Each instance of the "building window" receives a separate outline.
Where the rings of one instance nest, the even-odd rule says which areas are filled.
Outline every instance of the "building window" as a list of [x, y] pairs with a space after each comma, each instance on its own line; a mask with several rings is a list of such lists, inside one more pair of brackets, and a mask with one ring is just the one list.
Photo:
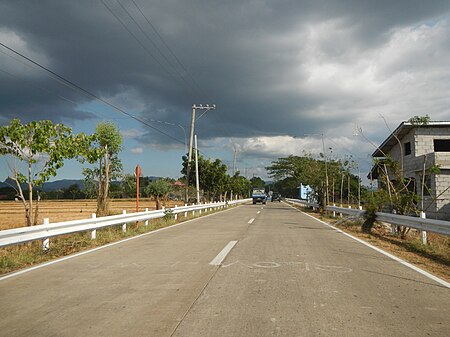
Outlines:
[[450, 139], [434, 139], [434, 151], [437, 152], [450, 152]]
[[406, 142], [408, 143], [404, 143], [404, 155], [407, 156], [405, 155], [410, 155], [411, 153], [411, 142]]

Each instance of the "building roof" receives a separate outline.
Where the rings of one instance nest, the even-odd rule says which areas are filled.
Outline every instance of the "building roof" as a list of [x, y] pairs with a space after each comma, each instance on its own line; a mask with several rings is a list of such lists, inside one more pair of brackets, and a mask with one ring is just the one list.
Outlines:
[[401, 139], [406, 135], [413, 129], [419, 127], [429, 128], [430, 127], [450, 127], [450, 121], [431, 121], [425, 125], [418, 125], [412, 124], [408, 122], [402, 122], [388, 137], [377, 149], [373, 152], [372, 157], [385, 157], [386, 152], [387, 153], [398, 143], [396, 138]]

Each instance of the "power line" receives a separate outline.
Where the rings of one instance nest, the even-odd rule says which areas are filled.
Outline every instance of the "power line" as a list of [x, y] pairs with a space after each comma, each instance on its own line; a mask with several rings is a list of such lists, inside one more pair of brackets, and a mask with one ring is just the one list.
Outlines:
[[125, 11], [128, 16], [139, 29], [141, 32], [157, 51], [159, 54], [178, 75], [182, 81], [186, 84], [189, 90], [193, 90], [192, 89], [190, 85], [178, 70], [167, 57], [163, 54], [161, 50], [157, 45], [146, 32], [142, 27], [135, 19], [131, 14], [123, 5], [119, 0], [117, 0], [117, 1], [121, 8]]
[[[124, 21], [108, 6], [104, 0], [100, 0], [104, 6], [110, 13], [121, 25], [136, 41], [144, 50], [170, 77], [176, 81], [178, 85], [181, 85], [178, 78], [162, 63], [158, 59], [145, 45], [136, 35], [136, 34], [132, 32]], [[126, 13], [128, 16], [147, 38], [151, 41], [154, 47], [159, 51], [156, 45], [150, 39], [142, 28], [126, 9], [121, 3], [117, 0], [117, 2], [120, 6]], [[184, 78], [180, 76], [182, 83], [184, 81], [187, 86], [188, 90], [192, 90], [191, 86], [186, 82]], [[166, 58], [162, 55], [164, 59]]]
[[[75, 105], [79, 105], [80, 104], [66, 97], [56, 93], [42, 86], [37, 85], [29, 83], [26, 84], [32, 87], [39, 89], [57, 97], [61, 99], [62, 100], [66, 101]], [[82, 109], [93, 114], [98, 114], [103, 118], [113, 119], [114, 120], [129, 119], [129, 117], [119, 118], [114, 118], [108, 117], [97, 111], [92, 111], [88, 109]], [[0, 68], [0, 72], [6, 74], [11, 77], [18, 79], [20, 79], [19, 76], [13, 74], [5, 70]]]
[[202, 95], [207, 96], [204, 91], [197, 82], [184, 65], [172, 50], [158, 31], [149, 18], [145, 15], [141, 9], [136, 3], [134, 0], [131, 0], [134, 5], [138, 10], [152, 29], [158, 37], [159, 39], [180, 66], [192, 81], [194, 84], [198, 89]]
[[106, 100], [99, 97], [93, 93], [85, 89], [60, 75], [44, 66], [24, 55], [15, 50], [0, 42], [0, 45], [17, 55], [25, 59], [33, 64], [55, 76], [59, 79], [65, 82], [71, 86], [73, 90], [77, 90], [88, 96], [97, 100], [109, 106], [127, 116], [143, 124], [164, 135], [184, 145], [184, 142], [151, 125], [139, 118], [131, 114], [111, 103]]

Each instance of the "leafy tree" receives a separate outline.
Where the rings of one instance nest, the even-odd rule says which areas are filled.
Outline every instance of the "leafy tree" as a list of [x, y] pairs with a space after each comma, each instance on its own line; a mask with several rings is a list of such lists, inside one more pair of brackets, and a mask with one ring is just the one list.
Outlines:
[[236, 174], [230, 178], [230, 190], [232, 190], [234, 194], [241, 197], [248, 196], [252, 187], [251, 182], [247, 179], [245, 177], [241, 176], [239, 172], [236, 172]]
[[64, 195], [63, 195], [65, 199], [79, 199], [83, 197], [83, 194], [78, 184], [73, 184], [64, 190]]
[[[94, 177], [85, 174], [85, 178], [83, 181], [83, 185], [82, 192], [87, 199], [92, 199], [96, 197], [97, 193], [97, 183], [94, 178]], [[84, 169], [82, 173], [86, 173]]]
[[273, 161], [271, 166], [265, 168], [269, 171], [269, 175], [273, 177], [276, 181], [283, 180], [287, 178], [291, 178], [290, 183], [294, 182], [298, 186], [301, 184], [308, 185], [312, 188], [320, 202], [324, 200], [325, 192], [325, 166], [323, 161], [315, 160], [309, 155], [302, 156], [302, 157], [291, 155], [285, 158], [280, 158], [276, 161]]
[[[200, 155], [198, 159], [199, 175], [199, 183], [200, 189], [202, 189], [210, 200], [225, 197], [225, 199], [229, 185], [229, 177], [227, 173], [227, 167], [218, 158], [214, 161], [207, 159]], [[192, 163], [189, 178], [188, 176], [189, 185], [195, 185], [195, 163]], [[180, 172], [186, 176], [187, 172], [187, 157], [183, 155], [183, 170]]]
[[264, 188], [265, 186], [265, 181], [259, 177], [253, 177], [250, 179], [251, 185], [254, 188]]
[[117, 154], [122, 150], [122, 137], [119, 130], [116, 125], [110, 122], [102, 122], [97, 125], [93, 141], [84, 159], [92, 164], [96, 163], [99, 167], [91, 169], [84, 169], [83, 173], [87, 179], [95, 179], [98, 185], [97, 196], [97, 215], [101, 216], [109, 214], [109, 203], [110, 181], [118, 177], [122, 169], [122, 164]]
[[[357, 178], [350, 173], [349, 163], [348, 159], [343, 161], [328, 159], [326, 164], [324, 158], [318, 159], [313, 158], [311, 154], [305, 154], [302, 156], [295, 156], [293, 155], [273, 161], [271, 166], [266, 167], [270, 176], [274, 178], [279, 189], [280, 193], [294, 194], [294, 190], [301, 184], [311, 186], [315, 198], [323, 205], [326, 197], [326, 178], [325, 169], [328, 173], [329, 181], [328, 191], [332, 191], [331, 196], [334, 193], [332, 181], [342, 181], [344, 176], [350, 177], [351, 182], [350, 186], [353, 191], [353, 196], [357, 194], [358, 183]], [[344, 190], [342, 182], [341, 195], [343, 195]], [[347, 194], [351, 193], [346, 186]], [[287, 192], [281, 192], [283, 189]]]
[[283, 196], [290, 197], [298, 197], [298, 192], [299, 194], [298, 187], [299, 185], [295, 178], [291, 177], [286, 177], [286, 178], [274, 182], [272, 188], [273, 191], [278, 192]]
[[131, 174], [126, 174], [122, 176], [122, 179], [120, 183], [120, 187], [122, 192], [122, 196], [128, 198], [137, 196], [136, 195], [136, 179], [135, 175]]
[[[56, 175], [57, 170], [63, 166], [64, 160], [74, 158], [81, 154], [87, 147], [91, 139], [83, 133], [73, 136], [71, 128], [60, 124], [53, 124], [50, 120], [34, 121], [23, 125], [19, 119], [12, 119], [9, 125], [0, 127], [0, 154], [5, 155], [9, 155], [20, 161], [21, 167], [17, 166], [11, 167], [12, 178], [15, 183], [14, 188], [24, 207], [25, 213], [26, 225], [31, 226], [37, 224], [39, 213], [39, 191], [35, 188], [40, 186], [52, 177]], [[28, 197], [25, 194], [21, 184], [26, 184], [28, 188]]]
[[156, 200], [156, 209], [161, 209], [161, 197], [164, 201], [167, 195], [167, 194], [171, 192], [173, 188], [172, 184], [169, 180], [165, 179], [158, 179], [158, 180], [151, 182], [145, 187], [144, 191], [146, 195], [154, 197]]

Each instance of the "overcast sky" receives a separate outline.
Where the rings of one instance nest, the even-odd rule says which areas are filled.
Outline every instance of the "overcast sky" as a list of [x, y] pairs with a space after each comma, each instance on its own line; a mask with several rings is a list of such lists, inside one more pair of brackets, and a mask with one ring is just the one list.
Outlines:
[[[327, 155], [334, 158], [353, 155], [365, 176], [370, 166], [369, 156], [375, 149], [367, 140], [379, 145], [399, 123], [415, 115], [429, 115], [432, 120], [450, 120], [450, 1], [378, 0], [316, 1], [176, 0], [154, 1], [145, 0], [10, 1], [0, 0], [0, 42], [163, 132], [159, 132], [84, 94], [58, 82], [53, 76], [0, 45], [0, 125], [8, 124], [11, 118], [19, 118], [24, 122], [46, 118], [69, 125], [76, 132], [93, 133], [97, 123], [106, 120], [115, 121], [124, 136], [125, 146], [121, 155], [126, 173], [130, 173], [139, 162], [144, 175], [179, 177], [185, 146], [184, 130], [189, 133], [192, 104], [217, 104], [217, 109], [206, 113], [196, 124], [200, 150], [208, 157], [219, 158], [232, 168], [233, 148], [237, 150], [237, 167], [244, 175], [266, 177], [265, 167], [277, 158], [304, 152], [321, 153], [323, 133]], [[81, 167], [71, 161], [60, 171], [56, 179], [81, 177]], [[9, 173], [7, 158], [0, 160], [0, 179], [4, 180]], [[357, 135], [357, 128], [362, 129], [366, 139]]]

